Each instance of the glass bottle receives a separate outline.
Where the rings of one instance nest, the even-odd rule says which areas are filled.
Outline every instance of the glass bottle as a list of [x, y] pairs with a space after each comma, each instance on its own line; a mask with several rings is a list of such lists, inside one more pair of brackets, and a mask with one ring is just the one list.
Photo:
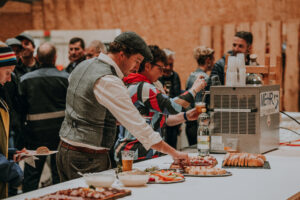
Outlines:
[[198, 122], [199, 124], [197, 134], [197, 143], [198, 155], [201, 156], [205, 156], [209, 155], [210, 145], [210, 140], [209, 127], [210, 119], [209, 115], [205, 112], [203, 112], [199, 115]]

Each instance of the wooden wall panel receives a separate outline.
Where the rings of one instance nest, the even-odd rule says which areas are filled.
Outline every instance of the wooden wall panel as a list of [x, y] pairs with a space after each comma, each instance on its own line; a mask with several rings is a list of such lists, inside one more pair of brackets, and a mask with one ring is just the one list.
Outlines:
[[287, 35], [286, 56], [286, 62], [284, 82], [284, 110], [289, 111], [299, 111], [299, 76], [299, 25], [299, 21], [288, 21], [286, 27], [287, 31]]
[[254, 22], [252, 25], [251, 29], [253, 36], [253, 44], [252, 53], [257, 54], [258, 57], [257, 60], [259, 64], [265, 64], [265, 60], [266, 42], [266, 34], [267, 36], [266, 29], [266, 22]]
[[248, 22], [243, 22], [245, 23], [241, 23], [237, 25], [236, 30], [237, 31], [248, 31], [249, 33], [250, 29], [250, 23]]
[[282, 23], [279, 21], [272, 21], [269, 26], [269, 36], [270, 34], [269, 43], [270, 56], [271, 62], [270, 60], [271, 65], [275, 65], [276, 63], [276, 58], [277, 56], [281, 56], [282, 35]]
[[212, 48], [212, 35], [211, 26], [201, 26], [200, 31], [200, 40], [199, 45], [204, 45], [208, 47]]
[[230, 50], [232, 50], [232, 44], [234, 35], [236, 31], [235, 30], [235, 24], [225, 24], [223, 28], [224, 32], [223, 31], [223, 36], [224, 46], [222, 54], [223, 52], [223, 54]]
[[222, 27], [221, 25], [217, 25], [213, 27], [213, 37], [212, 35], [213, 43], [213, 48], [215, 51], [214, 55], [215, 57], [215, 61], [216, 61], [222, 57], [223, 55], [223, 50], [222, 46], [223, 42], [222, 37]]

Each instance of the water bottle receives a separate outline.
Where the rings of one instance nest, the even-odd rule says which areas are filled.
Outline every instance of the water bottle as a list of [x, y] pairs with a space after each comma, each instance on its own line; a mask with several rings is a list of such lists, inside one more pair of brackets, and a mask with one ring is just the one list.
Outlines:
[[197, 147], [199, 156], [205, 156], [209, 155], [210, 146], [210, 142], [209, 125], [210, 119], [209, 115], [205, 112], [203, 112], [199, 115], [198, 122], [199, 124], [197, 134]]

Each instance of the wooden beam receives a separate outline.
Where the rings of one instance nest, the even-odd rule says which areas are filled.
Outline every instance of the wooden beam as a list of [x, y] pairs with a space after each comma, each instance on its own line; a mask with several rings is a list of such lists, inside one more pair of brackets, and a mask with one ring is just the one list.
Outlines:
[[212, 35], [211, 26], [201, 26], [200, 31], [200, 45], [204, 45], [210, 48], [212, 48]]
[[223, 37], [224, 45], [223, 54], [230, 50], [232, 50], [232, 45], [233, 39], [235, 32], [235, 24], [225, 24], [224, 27], [224, 32]]
[[299, 110], [299, 104], [298, 106], [299, 100], [299, 62], [298, 58], [299, 48], [298, 46], [299, 42], [299, 21], [289, 21], [286, 26], [287, 32], [286, 56], [285, 76], [284, 79], [284, 110], [289, 111], [298, 112]]
[[269, 42], [270, 55], [271, 61], [271, 65], [275, 65], [277, 61], [277, 56], [281, 56], [281, 52], [282, 39], [281, 34], [282, 36], [282, 23], [279, 21], [273, 21], [268, 25], [270, 35]]
[[259, 64], [266, 62], [265, 61], [266, 41], [266, 22], [255, 22], [252, 24], [251, 31], [252, 29], [253, 38], [252, 53], [257, 54], [258, 57], [257, 60]]
[[213, 38], [212, 37], [213, 43], [213, 49], [215, 50], [214, 57], [215, 55], [215, 60], [219, 60], [223, 55], [222, 40], [222, 26], [220, 25], [215, 25], [213, 28], [212, 32]]

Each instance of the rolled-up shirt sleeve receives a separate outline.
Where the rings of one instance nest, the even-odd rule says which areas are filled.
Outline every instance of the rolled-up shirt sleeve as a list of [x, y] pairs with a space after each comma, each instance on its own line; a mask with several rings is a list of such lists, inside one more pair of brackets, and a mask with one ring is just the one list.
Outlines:
[[148, 125], [145, 120], [140, 114], [133, 104], [126, 87], [123, 83], [120, 78], [112, 75], [107, 75], [97, 80], [94, 86], [94, 93], [97, 100], [100, 104], [107, 108], [120, 123], [133, 135], [140, 141], [147, 150], [153, 145], [161, 141], [162, 139], [159, 133], [154, 131], [151, 126]]

